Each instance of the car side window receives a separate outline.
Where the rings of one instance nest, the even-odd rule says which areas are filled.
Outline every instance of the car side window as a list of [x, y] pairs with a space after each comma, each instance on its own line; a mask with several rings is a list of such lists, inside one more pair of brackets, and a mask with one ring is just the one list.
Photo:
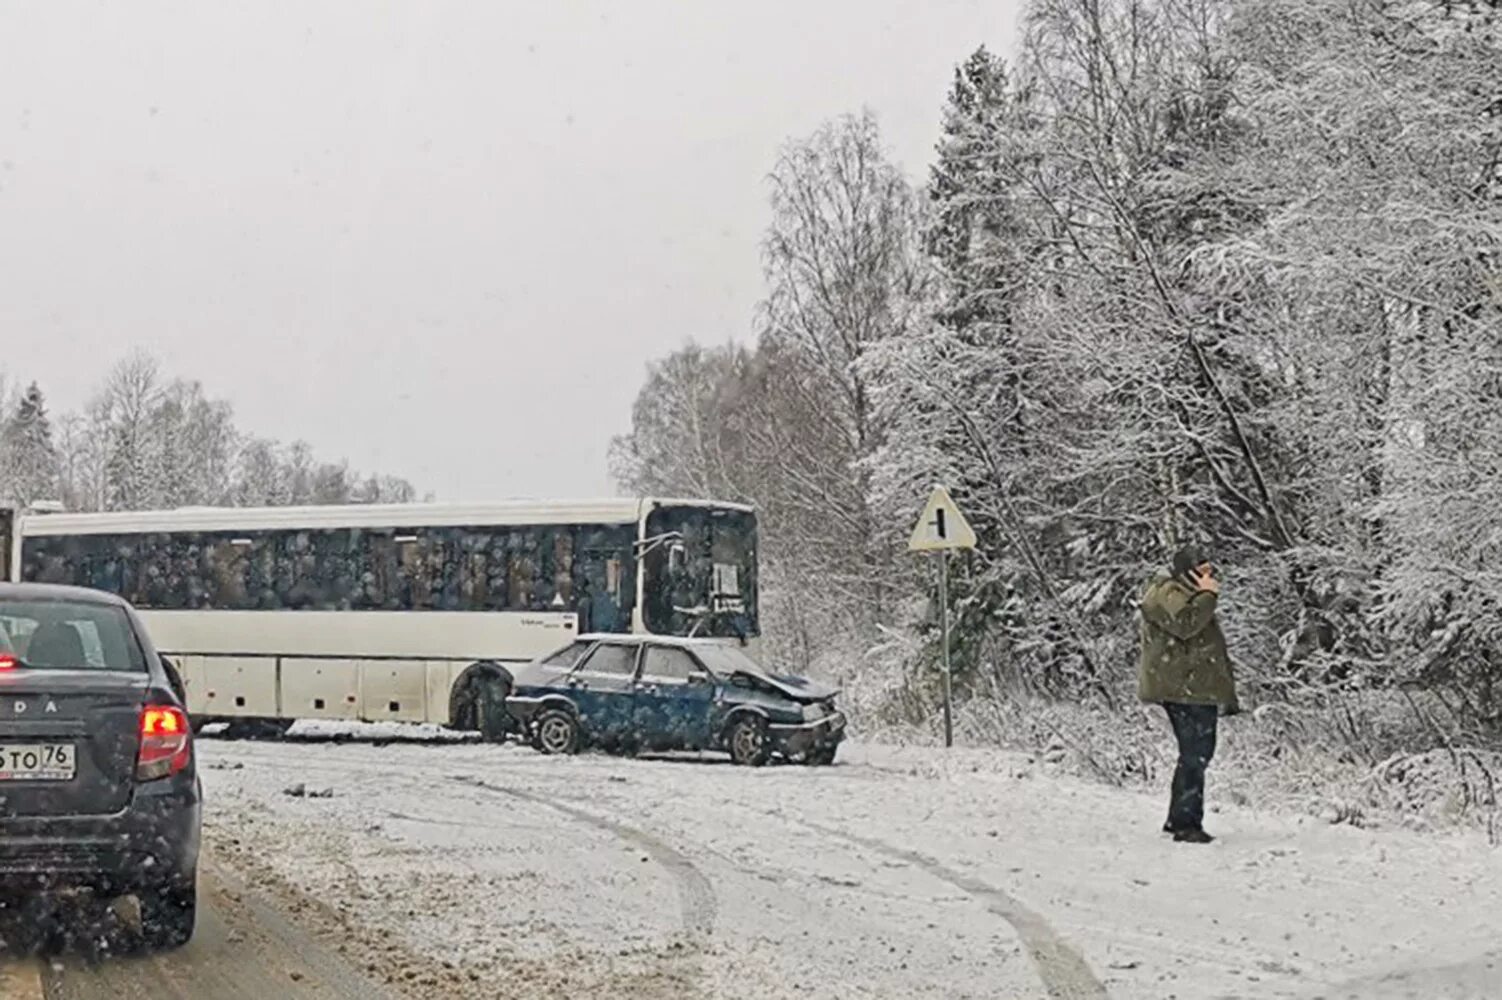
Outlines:
[[576, 667], [593, 643], [589, 641], [577, 641], [552, 654], [542, 661], [545, 665], [567, 668]]
[[629, 677], [634, 674], [637, 649], [636, 645], [614, 644], [606, 643], [598, 646], [580, 668], [585, 671], [616, 676]]
[[682, 649], [659, 646], [649, 646], [646, 651], [642, 675], [654, 679], [681, 682], [687, 682], [691, 674], [701, 669], [691, 655]]

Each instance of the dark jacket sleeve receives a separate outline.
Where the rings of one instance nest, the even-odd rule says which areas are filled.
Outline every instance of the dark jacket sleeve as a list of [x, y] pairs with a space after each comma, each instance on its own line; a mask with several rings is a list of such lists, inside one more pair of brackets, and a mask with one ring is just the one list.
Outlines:
[[1152, 608], [1151, 617], [1155, 624], [1182, 640], [1190, 639], [1204, 629], [1214, 617], [1218, 601], [1218, 594], [1207, 591], [1197, 591], [1185, 598], [1180, 588], [1172, 588], [1163, 597], [1161, 602]]

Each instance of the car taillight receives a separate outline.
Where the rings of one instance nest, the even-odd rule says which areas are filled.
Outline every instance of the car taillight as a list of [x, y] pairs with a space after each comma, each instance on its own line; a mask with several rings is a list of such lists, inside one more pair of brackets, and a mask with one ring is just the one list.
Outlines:
[[142, 709], [140, 720], [140, 745], [136, 774], [137, 780], [148, 781], [176, 774], [186, 768], [191, 760], [190, 729], [186, 714], [177, 706], [158, 706], [148, 705]]
[[13, 654], [5, 653], [0, 653], [0, 671], [12, 670], [18, 668], [18, 660]]

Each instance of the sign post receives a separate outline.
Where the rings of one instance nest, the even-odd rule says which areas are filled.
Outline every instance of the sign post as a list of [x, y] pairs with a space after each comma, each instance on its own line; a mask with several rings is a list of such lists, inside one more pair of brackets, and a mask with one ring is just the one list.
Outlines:
[[948, 577], [947, 566], [948, 552], [953, 549], [974, 549], [976, 542], [975, 533], [954, 503], [945, 486], [935, 486], [912, 534], [909, 545], [910, 551], [929, 551], [935, 553], [939, 568], [945, 747], [953, 747], [951, 672], [948, 615]]

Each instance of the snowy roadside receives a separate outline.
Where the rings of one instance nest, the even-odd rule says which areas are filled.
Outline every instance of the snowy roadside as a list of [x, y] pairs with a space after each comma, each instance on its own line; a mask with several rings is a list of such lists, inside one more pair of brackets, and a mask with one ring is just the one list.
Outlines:
[[[1220, 842], [1197, 850], [1158, 837], [1160, 798], [1053, 774], [1045, 763], [1001, 751], [849, 746], [835, 769], [780, 767], [751, 771], [693, 759], [544, 758], [523, 748], [403, 742], [381, 745], [296, 738], [282, 743], [203, 742], [212, 845], [241, 841], [226, 860], [301, 893], [342, 917], [342, 933], [415, 957], [417, 971], [392, 970], [456, 996], [1041, 997], [1047, 995], [1136, 999], [1397, 995], [1398, 975], [1441, 975], [1449, 989], [1486, 965], [1502, 911], [1502, 857], [1474, 836], [1366, 830], [1227, 806], [1216, 816]], [[285, 795], [298, 782], [330, 798]]]
[[[1351, 740], [1339, 734], [1334, 712], [1297, 711], [1279, 704], [1221, 721], [1217, 751], [1209, 775], [1209, 808], [1233, 805], [1373, 829], [1400, 828], [1417, 832], [1476, 832], [1502, 847], [1501, 755], [1459, 745], [1434, 748], [1432, 735], [1423, 733], [1422, 748], [1374, 756], [1366, 744], [1354, 753]], [[878, 732], [881, 742], [915, 750], [913, 766], [927, 774], [954, 768], [1008, 769], [1019, 759], [1048, 771], [1161, 796], [1173, 772], [1175, 747], [1160, 707], [1134, 704], [1119, 712], [1057, 701], [1017, 699], [961, 707], [956, 720], [960, 741], [970, 746], [938, 754], [935, 734], [912, 727], [882, 727]], [[1408, 709], [1372, 699], [1358, 707], [1364, 728], [1387, 731], [1382, 738], [1396, 748], [1414, 743], [1396, 734], [1413, 720], [1392, 718]]]

